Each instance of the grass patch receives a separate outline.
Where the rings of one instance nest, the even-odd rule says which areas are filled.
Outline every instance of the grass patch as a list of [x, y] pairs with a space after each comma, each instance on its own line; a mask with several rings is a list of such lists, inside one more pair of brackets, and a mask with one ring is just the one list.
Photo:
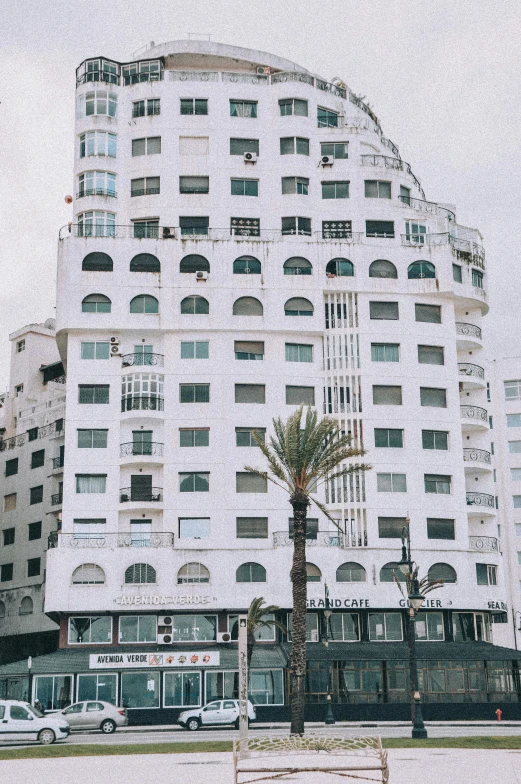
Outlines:
[[478, 750], [487, 749], [521, 749], [521, 735], [519, 736], [476, 736], [437, 738], [418, 739], [406, 738], [382, 738], [382, 743], [383, 747], [388, 749], [401, 748], [453, 748], [474, 749]]

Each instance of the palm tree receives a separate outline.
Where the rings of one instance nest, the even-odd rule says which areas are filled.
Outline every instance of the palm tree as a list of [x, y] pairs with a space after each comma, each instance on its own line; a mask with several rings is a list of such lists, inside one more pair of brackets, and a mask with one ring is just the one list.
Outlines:
[[311, 495], [324, 482], [361, 470], [366, 470], [370, 467], [362, 463], [339, 467], [345, 460], [363, 455], [362, 451], [351, 447], [351, 437], [342, 434], [336, 421], [326, 416], [319, 421], [316, 410], [308, 408], [302, 427], [303, 409], [302, 405], [285, 423], [279, 417], [273, 420], [274, 434], [266, 444], [259, 433], [253, 433], [255, 440], [268, 462], [268, 472], [245, 465], [245, 470], [269, 480], [289, 493], [289, 500], [293, 508], [293, 554], [291, 574], [293, 599], [292, 630], [291, 689], [291, 734], [303, 735], [304, 731], [306, 657], [306, 613], [307, 591], [306, 546], [307, 509], [311, 501], [333, 522], [337, 525], [322, 503]]
[[247, 664], [249, 673], [255, 643], [256, 639], [255, 635], [257, 631], [263, 628], [267, 628], [271, 629], [275, 627], [279, 628], [281, 631], [286, 632], [286, 627], [279, 622], [273, 619], [267, 619], [265, 616], [276, 613], [281, 608], [275, 605], [265, 605], [264, 598], [254, 598], [250, 604], [247, 617]]

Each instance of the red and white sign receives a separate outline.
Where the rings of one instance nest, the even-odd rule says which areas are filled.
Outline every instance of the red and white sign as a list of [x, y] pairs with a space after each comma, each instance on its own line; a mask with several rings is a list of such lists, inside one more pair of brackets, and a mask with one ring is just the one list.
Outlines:
[[110, 653], [90, 654], [89, 659], [89, 669], [158, 668], [194, 668], [220, 666], [220, 652], [196, 651], [185, 651], [163, 652], [147, 653], [140, 652], [132, 653]]

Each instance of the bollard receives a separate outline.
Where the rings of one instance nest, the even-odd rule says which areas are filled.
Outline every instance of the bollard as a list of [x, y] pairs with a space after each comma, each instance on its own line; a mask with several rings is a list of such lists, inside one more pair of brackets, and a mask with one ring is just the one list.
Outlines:
[[498, 708], [495, 712], [497, 717], [497, 721], [500, 722], [501, 722], [502, 718], [502, 710]]

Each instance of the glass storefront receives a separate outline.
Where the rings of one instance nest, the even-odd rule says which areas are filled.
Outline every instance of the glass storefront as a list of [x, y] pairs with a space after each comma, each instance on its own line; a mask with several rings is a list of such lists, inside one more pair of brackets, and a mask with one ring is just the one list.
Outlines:
[[[254, 669], [250, 673], [248, 694], [250, 701], [257, 705], [284, 705], [283, 673], [282, 669]], [[219, 699], [239, 699], [239, 671], [206, 671], [206, 702]]]
[[131, 708], [160, 708], [160, 674], [157, 670], [150, 672], [124, 672], [121, 676], [121, 702], [124, 707]]
[[72, 675], [39, 675], [34, 677], [34, 700], [38, 700], [46, 711], [55, 710], [60, 710], [68, 706], [72, 701]]
[[201, 682], [201, 672], [173, 672], [171, 673], [164, 673], [164, 686], [163, 707], [176, 707], [199, 706], [202, 704]]
[[90, 700], [102, 700], [117, 705], [117, 674], [112, 673], [108, 674], [79, 674], [77, 684], [77, 701]]

